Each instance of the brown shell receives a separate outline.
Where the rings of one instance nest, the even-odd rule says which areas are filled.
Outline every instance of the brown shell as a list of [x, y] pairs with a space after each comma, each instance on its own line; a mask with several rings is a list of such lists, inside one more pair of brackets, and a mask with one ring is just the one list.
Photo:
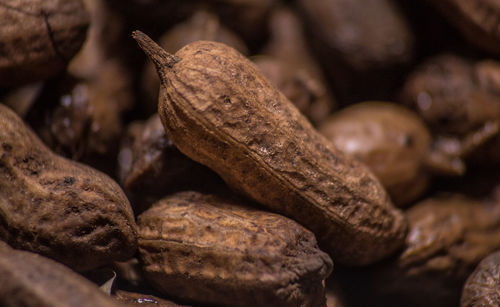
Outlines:
[[233, 49], [220, 43], [201, 41], [187, 45], [173, 56], [167, 53], [141, 32], [135, 31], [134, 35], [139, 44], [156, 65], [162, 82], [159, 104], [159, 114], [168, 135], [182, 152], [194, 160], [208, 166], [220, 175], [226, 183], [271, 209], [294, 219], [314, 232], [320, 244], [334, 259], [347, 264], [358, 265], [369, 264], [390, 254], [402, 245], [406, 231], [406, 221], [402, 213], [393, 207], [384, 189], [368, 168], [334, 148], [331, 143], [318, 133], [285, 96], [276, 89], [250, 61]]
[[0, 87], [14, 86], [51, 77], [63, 70], [67, 63], [77, 52], [85, 40], [86, 32], [89, 22], [89, 17], [81, 0], [7, 0], [0, 2], [0, 53]]
[[185, 0], [181, 1], [151, 0], [107, 0], [106, 2], [112, 6], [114, 10], [119, 11], [125, 15], [130, 23], [134, 26], [140, 25], [146, 27], [152, 31], [161, 31], [187, 18], [197, 11], [202, 10], [207, 10], [215, 13], [226, 26], [242, 36], [247, 43], [251, 44], [253, 48], [257, 48], [265, 40], [267, 32], [267, 20], [272, 9], [281, 0]]
[[486, 51], [498, 54], [500, 54], [500, 30], [498, 26], [500, 22], [500, 3], [496, 0], [435, 0], [431, 1], [452, 24], [458, 28], [469, 42]]
[[329, 98], [324, 86], [318, 78], [302, 67], [293, 62], [286, 61], [276, 57], [262, 55], [254, 58], [253, 61], [270, 82], [275, 86], [306, 116], [310, 119], [313, 124], [317, 124], [321, 122], [327, 117], [331, 110], [333, 104]]
[[120, 169], [123, 185], [132, 197], [133, 208], [136, 215], [142, 212], [153, 203], [169, 193], [188, 189], [203, 190], [212, 188], [218, 185], [225, 186], [222, 180], [210, 169], [188, 158], [178, 150], [167, 136], [159, 117], [156, 113], [145, 122], [132, 122], [127, 131], [127, 138], [120, 151]]
[[473, 307], [477, 306], [486, 307], [495, 307], [500, 305], [500, 251], [497, 251], [481, 261], [474, 271], [469, 277], [464, 285], [461, 300], [461, 307]]
[[211, 195], [206, 195], [195, 192], [183, 192], [162, 199], [138, 217], [139, 233], [139, 254], [144, 265], [145, 275], [155, 287], [167, 294], [205, 303], [229, 306], [325, 306], [324, 281], [332, 269], [332, 263], [328, 255], [319, 250], [313, 234], [295, 222], [282, 216], [242, 206], [240, 202]]
[[[309, 43], [303, 26], [303, 22], [292, 9], [285, 6], [281, 6], [273, 11], [269, 19], [270, 37], [268, 42], [263, 49], [262, 54], [271, 56], [270, 67], [277, 66], [276, 69], [270, 71], [271, 75], [267, 74], [265, 69], [263, 70], [266, 76], [311, 120], [313, 124], [317, 125], [325, 119], [334, 108], [336, 103], [330, 90], [317, 60], [313, 55], [309, 47]], [[298, 84], [298, 92], [291, 96], [278, 84], [291, 79]], [[290, 70], [294, 73], [280, 72], [282, 70]], [[262, 69], [262, 61], [258, 66]], [[307, 105], [307, 108], [300, 106]], [[274, 58], [274, 66], [272, 58]]]
[[126, 304], [126, 306], [131, 307], [135, 306], [136, 307], [142, 306], [143, 307], [150, 307], [148, 306], [157, 307], [188, 307], [185, 305], [179, 305], [173, 302], [151, 295], [149, 295], [120, 290], [119, 290], [114, 293], [114, 297], [121, 302]]
[[298, 0], [297, 5], [308, 29], [313, 46], [317, 54], [317, 59], [321, 61], [332, 82], [335, 94], [341, 104], [347, 104], [369, 99], [387, 99], [394, 88], [400, 81], [404, 67], [413, 60], [415, 38], [404, 16], [394, 1], [386, 0], [366, 0], [362, 1], [342, 0]]
[[100, 62], [98, 71], [87, 79], [76, 79], [69, 77], [47, 83], [36, 103], [27, 116], [27, 120], [40, 137], [44, 143], [57, 153], [112, 174], [114, 169], [120, 136], [123, 130], [122, 114], [133, 103], [133, 96], [131, 78], [120, 62], [113, 59]]
[[484, 60], [475, 63], [464, 58], [450, 54], [443, 54], [432, 58], [425, 62], [411, 74], [406, 82], [401, 96], [404, 103], [416, 109], [419, 114], [430, 126], [435, 131], [442, 134], [462, 136], [480, 127], [487, 121], [497, 120], [500, 116], [500, 104], [499, 100], [500, 84], [500, 63], [492, 60]]
[[119, 186], [107, 176], [91, 168], [56, 155], [46, 148], [28, 127], [9, 109], [0, 105], [0, 192], [0, 239], [7, 241], [12, 247], [33, 251], [55, 259], [77, 270], [84, 270], [94, 268], [116, 260], [125, 259], [133, 254], [136, 248], [136, 227], [130, 204]]
[[121, 305], [103, 293], [98, 287], [60, 263], [30, 252], [14, 250], [5, 246], [0, 242], [0, 293], [0, 305], [6, 307], [91, 307], [99, 306], [106, 307], [117, 307]]
[[460, 298], [460, 289], [466, 279], [480, 261], [492, 252], [500, 248], [500, 203], [475, 201], [459, 195], [443, 195], [443, 196], [431, 198], [418, 203], [407, 211], [410, 227], [406, 242], [406, 248], [397, 259], [373, 270], [370, 277], [372, 290], [382, 298], [381, 303], [396, 299], [396, 303], [389, 306], [457, 306]]
[[425, 169], [424, 164], [430, 145], [430, 134], [422, 120], [413, 112], [399, 105], [393, 103], [372, 101], [357, 104], [347, 107], [331, 116], [319, 127], [319, 131], [324, 135], [340, 150], [359, 159], [371, 169], [387, 190], [394, 202], [398, 205], [404, 205], [419, 197], [425, 190], [428, 184], [428, 176]]
[[334, 52], [356, 70], [363, 71], [379, 67], [388, 66], [408, 61], [412, 56], [413, 38], [405, 20], [395, 5], [389, 0], [371, 0], [360, 2], [348, 0], [302, 0], [298, 1], [306, 20], [316, 36], [324, 43], [326, 48]]
[[[178, 24], [162, 35], [159, 39], [159, 45], [169, 52], [173, 53], [189, 43], [199, 40], [205, 40], [221, 42], [234, 48], [243, 54], [248, 54], [248, 50], [245, 44], [234, 32], [222, 25], [218, 17], [211, 13], [204, 11], [198, 11], [186, 21]], [[156, 112], [157, 108], [158, 94], [160, 86], [160, 81], [153, 64], [149, 62], [145, 67], [142, 76], [142, 85], [145, 95], [148, 100], [144, 102], [148, 104], [147, 111], [152, 112]]]

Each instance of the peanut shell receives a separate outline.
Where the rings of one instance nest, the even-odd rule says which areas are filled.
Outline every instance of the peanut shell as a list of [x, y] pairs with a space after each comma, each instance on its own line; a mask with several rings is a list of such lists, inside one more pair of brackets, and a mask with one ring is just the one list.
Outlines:
[[24, 251], [15, 250], [8, 247], [4, 243], [0, 242], [0, 295], [0, 305], [6, 307], [16, 307], [20, 306], [27, 307], [93, 307], [97, 306], [108, 307], [117, 307], [121, 305], [110, 297], [106, 296], [97, 286], [63, 265], [40, 255]]
[[166, 52], [142, 32], [136, 31], [134, 37], [156, 66], [162, 82], [159, 103], [159, 114], [168, 135], [182, 152], [194, 160], [211, 168], [222, 177], [227, 184], [247, 195], [272, 210], [294, 219], [314, 232], [320, 244], [334, 259], [347, 264], [362, 265], [377, 261], [393, 252], [402, 245], [406, 231], [406, 221], [401, 212], [394, 208], [382, 186], [371, 172], [359, 162], [335, 149], [331, 143], [318, 133], [292, 103], [267, 80], [250, 61], [233, 49], [220, 43], [200, 41], [189, 44], [173, 55]]
[[139, 306], [146, 307], [150, 306], [159, 307], [189, 307], [184, 305], [179, 305], [175, 303], [152, 295], [148, 295], [144, 294], [131, 292], [119, 290], [114, 293], [114, 297], [121, 302], [126, 303], [128, 307]]
[[500, 19], [500, 3], [495, 0], [434, 0], [430, 1], [453, 25], [459, 29], [466, 40], [483, 50], [491, 53], [500, 54], [500, 30], [498, 26]]
[[451, 54], [442, 54], [433, 57], [422, 64], [409, 76], [401, 94], [401, 98], [404, 103], [414, 108], [436, 133], [462, 136], [482, 126], [485, 122], [497, 120], [500, 116], [499, 92], [500, 88], [500, 62], [492, 60], [485, 60], [474, 62], [466, 58]]
[[136, 248], [136, 227], [133, 214], [128, 200], [118, 185], [107, 176], [89, 167], [56, 155], [50, 151], [14, 113], [5, 106], [0, 105], [0, 193], [0, 238], [16, 248], [33, 251], [57, 260], [77, 270], [88, 270], [118, 260], [125, 260], [134, 253]]
[[[279, 85], [281, 82], [286, 81], [289, 77], [288, 73], [283, 72], [285, 75], [281, 77], [282, 71], [278, 74], [271, 77], [267, 74], [265, 74], [287, 97], [291, 101], [309, 118], [314, 125], [317, 125], [325, 119], [334, 108], [336, 103], [326, 81], [321, 68], [317, 60], [309, 47], [308, 38], [303, 27], [303, 22], [292, 9], [285, 6], [281, 6], [273, 10], [269, 19], [270, 37], [268, 42], [262, 51], [265, 55], [269, 55], [275, 58], [277, 62], [281, 62], [283, 66], [287, 66], [292, 71], [302, 95], [297, 96], [297, 94], [290, 96], [285, 92], [291, 88], [284, 90]], [[303, 104], [307, 104], [307, 108], [301, 108]], [[258, 65], [261, 69], [263, 65]]]
[[129, 196], [133, 205], [134, 213], [138, 215], [162, 197], [174, 192], [193, 189], [199, 191], [208, 190], [212, 191], [218, 186], [225, 186], [222, 180], [210, 169], [188, 158], [177, 149], [166, 134], [158, 114], [157, 113], [144, 122], [133, 122], [127, 130], [127, 136], [120, 151], [119, 161], [122, 184]]
[[81, 0], [5, 0], [0, 2], [0, 56], [0, 87], [15, 86], [35, 81], [46, 79], [62, 71], [69, 61], [77, 52], [84, 42], [89, 21], [89, 17]]
[[387, 190], [395, 204], [402, 206], [416, 199], [424, 193], [428, 185], [429, 175], [424, 164], [429, 150], [431, 138], [428, 130], [424, 123], [416, 114], [405, 108], [393, 103], [372, 101], [355, 104], [335, 113], [330, 117], [319, 127], [319, 131], [329, 139], [340, 150], [359, 159], [371, 169]]
[[362, 1], [340, 0], [298, 0], [297, 5], [309, 32], [309, 36], [317, 55], [329, 77], [335, 93], [341, 104], [347, 104], [370, 99], [387, 100], [398, 83], [405, 67], [412, 61], [415, 51], [415, 38], [404, 16], [394, 1], [388, 0], [368, 0]]
[[246, 207], [236, 200], [193, 192], [182, 192], [164, 198], [138, 217], [139, 233], [139, 254], [144, 266], [145, 277], [159, 290], [166, 294], [204, 303], [227, 306], [325, 306], [324, 281], [332, 269], [332, 263], [327, 254], [319, 250], [313, 234], [295, 222], [282, 216]]
[[[201, 10], [195, 13], [187, 20], [176, 25], [168, 31], [163, 34], [159, 39], [159, 45], [169, 52], [175, 52], [187, 44], [199, 40], [207, 40], [221, 42], [233, 47], [243, 54], [249, 54], [248, 49], [243, 41], [233, 32], [222, 24], [217, 16], [209, 12]], [[160, 81], [153, 63], [148, 63], [145, 67], [142, 76], [142, 85], [145, 98], [143, 103], [149, 113], [155, 113], [157, 109], [158, 94], [160, 85]]]
[[469, 277], [464, 285], [461, 300], [460, 307], [473, 307], [475, 306], [490, 307], [500, 306], [500, 251], [498, 251], [493, 253], [481, 261], [474, 271]]
[[[461, 288], [467, 278], [482, 259], [494, 251], [500, 248], [500, 202], [488, 200], [481, 201], [468, 198], [458, 194], [446, 194], [424, 200], [416, 204], [407, 211], [410, 227], [405, 249], [398, 257], [366, 271], [355, 277], [347, 276], [352, 279], [353, 284], [349, 287], [355, 294], [359, 294], [359, 280], [369, 281], [362, 287], [371, 306], [458, 306]], [[366, 302], [354, 305], [365, 306]], [[345, 285], [344, 279], [341, 284]], [[374, 299], [371, 294], [376, 295]]]

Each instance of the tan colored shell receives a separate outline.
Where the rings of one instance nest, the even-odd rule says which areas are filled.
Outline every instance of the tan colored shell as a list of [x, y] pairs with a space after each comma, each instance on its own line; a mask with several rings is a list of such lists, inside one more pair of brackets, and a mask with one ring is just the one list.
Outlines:
[[132, 255], [136, 248], [136, 227], [130, 204], [119, 186], [107, 176], [91, 168], [58, 156], [51, 152], [13, 112], [0, 104], [0, 171], [0, 239], [8, 242], [11, 246], [36, 252], [55, 259], [77, 270], [88, 270], [118, 260], [123, 260]]
[[334, 259], [347, 264], [358, 265], [368, 264], [387, 256], [402, 245], [406, 231], [406, 222], [402, 213], [394, 208], [381, 184], [365, 166], [335, 149], [332, 144], [316, 131], [285, 96], [272, 86], [251, 62], [233, 49], [220, 43], [200, 41], [185, 46], [174, 56], [167, 53], [144, 34], [136, 31], [133, 36], [156, 65], [162, 82], [159, 104], [159, 114], [168, 135], [182, 152], [191, 158], [213, 169], [230, 185], [271, 209], [294, 219], [314, 232], [320, 244]]
[[5, 0], [0, 2], [0, 56], [0, 87], [14, 86], [51, 77], [60, 72], [77, 52], [85, 40], [87, 27], [89, 23], [89, 17], [81, 0]]
[[155, 287], [167, 294], [205, 303], [228, 306], [325, 306], [324, 281], [332, 269], [332, 263], [327, 254], [319, 250], [313, 234], [292, 220], [279, 215], [245, 207], [239, 201], [193, 192], [182, 192], [162, 199], [138, 217], [139, 233], [139, 254], [144, 265], [145, 275]]
[[0, 243], [0, 296], [0, 305], [4, 307], [97, 307], [117, 307], [121, 305], [103, 293], [98, 287], [65, 266], [49, 259], [33, 253], [11, 249], [1, 242]]
[[430, 134], [422, 120], [413, 112], [397, 104], [386, 102], [369, 101], [350, 106], [332, 115], [317, 129], [325, 136], [340, 150], [359, 159], [371, 169], [387, 190], [395, 204], [400, 206], [408, 203], [419, 197], [426, 189], [429, 177], [424, 165], [430, 148]]

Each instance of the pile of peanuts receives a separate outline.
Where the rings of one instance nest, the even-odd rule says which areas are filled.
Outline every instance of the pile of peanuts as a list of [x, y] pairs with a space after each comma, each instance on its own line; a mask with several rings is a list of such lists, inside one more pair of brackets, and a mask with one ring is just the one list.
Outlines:
[[500, 306], [500, 299], [500, 203], [500, 45], [500, 5], [494, 0], [185, 0], [0, 0], [0, 286], [0, 306], [479, 306]]

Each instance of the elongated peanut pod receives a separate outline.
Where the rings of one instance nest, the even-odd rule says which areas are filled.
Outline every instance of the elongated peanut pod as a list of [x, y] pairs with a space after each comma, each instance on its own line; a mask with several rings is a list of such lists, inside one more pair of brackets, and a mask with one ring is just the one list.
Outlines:
[[11, 110], [0, 103], [0, 239], [15, 248], [32, 251], [54, 259], [76, 270], [85, 271], [105, 265], [117, 260], [125, 260], [133, 255], [137, 246], [137, 231], [133, 213], [128, 200], [118, 184], [106, 175], [92, 168], [57, 155], [47, 148], [26, 124]]
[[367, 167], [336, 150], [331, 143], [318, 133], [285, 96], [272, 86], [253, 64], [235, 50], [220, 43], [200, 41], [189, 44], [171, 56], [143, 33], [136, 31], [132, 35], [155, 64], [162, 82], [160, 90], [159, 113], [167, 133], [179, 149], [191, 158], [213, 169], [231, 186], [271, 209], [294, 219], [314, 232], [322, 248], [331, 254], [333, 259], [351, 265], [364, 265], [377, 261], [393, 252], [403, 244], [407, 226], [404, 216], [393, 207], [384, 189]]

